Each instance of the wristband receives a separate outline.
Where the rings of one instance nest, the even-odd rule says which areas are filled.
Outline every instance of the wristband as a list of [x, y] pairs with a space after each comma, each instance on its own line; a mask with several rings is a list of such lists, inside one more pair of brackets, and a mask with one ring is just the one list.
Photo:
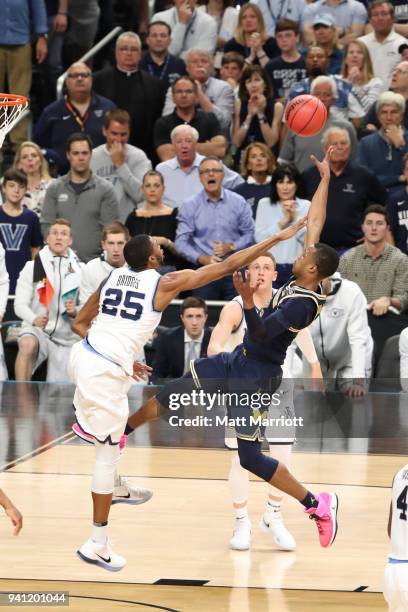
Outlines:
[[246, 130], [250, 129], [249, 128], [249, 124], [248, 124], [245, 122], [243, 122], [241, 126], [243, 128]]
[[261, 116], [263, 117], [258, 117], [259, 123], [262, 124], [266, 123], [266, 121], [267, 121], [265, 116]]

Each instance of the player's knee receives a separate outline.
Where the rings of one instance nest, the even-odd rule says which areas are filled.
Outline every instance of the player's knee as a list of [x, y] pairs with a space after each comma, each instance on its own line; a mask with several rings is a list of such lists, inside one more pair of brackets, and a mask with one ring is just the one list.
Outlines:
[[38, 349], [38, 340], [33, 336], [27, 335], [20, 338], [18, 342], [18, 350], [21, 355], [28, 358], [33, 358], [36, 353], [37, 353]]

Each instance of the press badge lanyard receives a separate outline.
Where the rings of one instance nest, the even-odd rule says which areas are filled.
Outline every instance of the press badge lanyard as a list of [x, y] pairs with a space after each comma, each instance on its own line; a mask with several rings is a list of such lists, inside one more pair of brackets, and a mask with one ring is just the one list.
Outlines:
[[269, 12], [271, 16], [274, 27], [275, 27], [278, 21], [280, 21], [282, 14], [284, 5], [286, 1], [287, 0], [281, 0], [280, 3], [278, 13], [275, 17], [275, 15], [272, 9], [271, 2], [274, 0], [266, 0], [266, 4]]
[[72, 105], [69, 101], [67, 95], [65, 98], [65, 103], [67, 108], [73, 116], [76, 122], [77, 122], [81, 129], [82, 132], [89, 117], [89, 108], [88, 108], [83, 117], [81, 115], [78, 110], [74, 107]]
[[165, 62], [163, 66], [159, 75], [160, 76], [155, 75], [152, 67], [151, 63], [148, 63], [147, 67], [149, 72], [152, 76], [156, 76], [159, 80], [162, 80], [167, 70], [170, 58], [170, 54], [168, 54]]
[[[188, 24], [185, 31], [182, 44], [182, 50], [184, 50], [186, 42], [186, 40], [194, 24], [197, 14], [195, 10], [194, 12], [191, 19], [191, 20]], [[175, 24], [173, 25], [176, 25], [177, 21], [178, 21], [176, 16], [178, 12], [175, 12]]]

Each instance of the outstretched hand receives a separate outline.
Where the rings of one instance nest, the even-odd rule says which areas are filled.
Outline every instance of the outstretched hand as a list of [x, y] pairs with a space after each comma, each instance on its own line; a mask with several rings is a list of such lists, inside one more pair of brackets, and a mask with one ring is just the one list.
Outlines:
[[233, 281], [234, 287], [239, 294], [243, 299], [244, 308], [250, 308], [254, 307], [253, 295], [257, 290], [260, 284], [258, 281], [255, 285], [251, 285], [250, 271], [246, 270], [245, 273], [245, 279], [240, 271], [235, 271], [233, 274]]
[[276, 236], [280, 241], [283, 241], [293, 237], [299, 231], [306, 226], [307, 222], [307, 216], [304, 216], [296, 222], [277, 233]]
[[331, 155], [335, 147], [331, 146], [327, 150], [325, 155], [322, 161], [320, 161], [313, 155], [310, 156], [320, 174], [320, 176], [323, 180], [323, 178], [330, 179], [330, 167], [329, 163]]
[[139, 381], [144, 382], [148, 376], [152, 375], [152, 368], [146, 364], [142, 362], [134, 362], [133, 367], [133, 373], [132, 378], [133, 378], [137, 381]]

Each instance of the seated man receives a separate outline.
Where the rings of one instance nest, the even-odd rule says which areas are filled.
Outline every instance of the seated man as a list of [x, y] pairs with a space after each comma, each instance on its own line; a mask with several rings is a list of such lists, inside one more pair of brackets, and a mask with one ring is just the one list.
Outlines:
[[[164, 181], [164, 189], [163, 201], [171, 207], [180, 208], [187, 199], [199, 193], [202, 189], [199, 172], [199, 166], [204, 157], [197, 150], [200, 145], [198, 143], [199, 135], [197, 130], [193, 126], [181, 124], [174, 128], [170, 135], [172, 145], [174, 149], [175, 157], [162, 162], [156, 166], [156, 170], [162, 174]], [[236, 172], [224, 165], [224, 176], [223, 187], [232, 190], [244, 182], [243, 178]]]
[[355, 247], [346, 252], [340, 259], [339, 270], [343, 278], [356, 282], [366, 297], [368, 304], [368, 319], [378, 356], [380, 355], [384, 344], [388, 337], [399, 333], [408, 323], [407, 317], [404, 313], [408, 306], [408, 257], [397, 248], [387, 243], [386, 238], [389, 227], [387, 213], [385, 207], [378, 205], [371, 205], [364, 211], [362, 229], [364, 237], [363, 244]]
[[174, 157], [174, 148], [171, 142], [171, 131], [180, 124], [188, 124], [195, 128], [200, 136], [197, 146], [197, 151], [204, 155], [215, 155], [222, 159], [226, 153], [226, 141], [217, 117], [211, 112], [205, 112], [196, 108], [198, 96], [198, 86], [190, 77], [186, 76], [175, 80], [172, 86], [173, 97], [175, 108], [172, 113], [162, 117], [157, 120], [154, 127], [154, 143], [158, 157], [162, 162]]
[[[309, 328], [322, 370], [324, 376], [337, 385], [340, 390], [351, 397], [363, 396], [367, 390], [371, 375], [373, 351], [373, 342], [367, 318], [367, 301], [363, 293], [357, 284], [342, 278], [338, 272], [322, 282], [322, 286], [327, 298], [326, 304], [321, 314], [319, 321], [314, 321]], [[309, 365], [303, 358], [304, 378], [308, 377], [310, 369]]]
[[206, 356], [211, 333], [206, 324], [208, 316], [208, 307], [203, 299], [195, 297], [188, 297], [182, 303], [180, 309], [180, 317], [182, 325], [164, 331], [159, 335], [156, 347], [155, 356], [152, 364], [153, 372], [153, 381], [160, 384], [163, 379], [170, 378], [178, 378], [188, 371], [192, 360]]
[[364, 28], [367, 21], [367, 11], [363, 3], [356, 0], [344, 0], [341, 2], [331, 2], [330, 4], [325, 0], [318, 0], [312, 4], [307, 4], [302, 17], [304, 40], [306, 44], [311, 44], [314, 39], [313, 29], [312, 25], [316, 16], [326, 12], [332, 16], [337, 27], [337, 32], [339, 41], [343, 46], [364, 33]]
[[52, 103], [43, 110], [35, 126], [34, 133], [34, 141], [41, 147], [55, 152], [59, 173], [64, 175], [69, 169], [69, 164], [65, 154], [66, 143], [69, 136], [80, 131], [90, 136], [95, 147], [101, 145], [105, 140], [102, 130], [104, 113], [114, 109], [116, 105], [109, 99], [95, 93], [92, 88], [93, 82], [91, 69], [84, 63], [77, 62], [71, 65], [68, 70], [66, 82], [67, 92], [63, 98]]
[[[186, 201], [180, 209], [178, 217], [178, 225], [175, 243], [176, 248], [180, 255], [198, 266], [206, 266], [220, 261], [235, 252], [254, 243], [254, 223], [250, 206], [241, 196], [231, 191], [222, 188], [224, 176], [223, 164], [215, 157], [207, 157], [202, 160], [199, 166], [200, 178], [203, 188], [201, 192]], [[227, 276], [208, 285], [194, 290], [194, 294], [204, 299], [232, 299], [235, 295], [231, 277]]]
[[18, 340], [18, 352], [15, 364], [15, 376], [17, 381], [29, 381], [37, 367], [48, 358], [47, 382], [68, 381], [67, 366], [72, 345], [79, 339], [71, 330], [71, 323], [77, 312], [77, 301], [83, 265], [69, 247], [72, 243], [71, 224], [64, 219], [56, 219], [49, 227], [46, 246], [37, 254], [34, 260], [26, 263], [19, 277], [17, 284], [14, 307], [16, 315], [22, 319], [23, 323]]

